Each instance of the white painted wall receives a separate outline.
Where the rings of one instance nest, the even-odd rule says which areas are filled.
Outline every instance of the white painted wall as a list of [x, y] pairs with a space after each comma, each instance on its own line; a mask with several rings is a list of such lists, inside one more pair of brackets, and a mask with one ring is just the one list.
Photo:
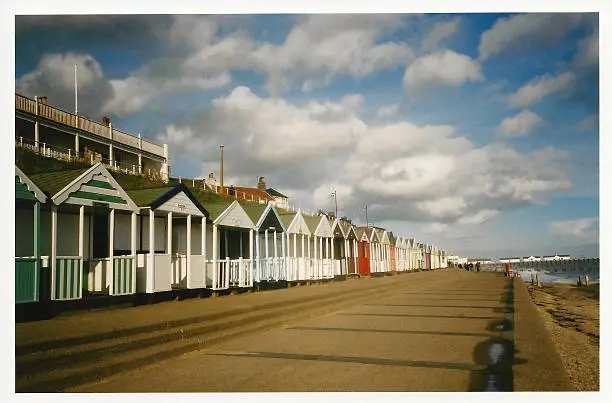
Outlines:
[[238, 204], [234, 204], [232, 208], [228, 213], [218, 224], [233, 227], [250, 228], [254, 227], [252, 222], [242, 207]]
[[178, 213], [187, 214], [191, 214], [195, 216], [201, 217], [202, 213], [191, 200], [188, 198], [184, 192], [180, 192], [165, 203], [158, 207], [157, 210], [162, 211], [170, 211]]

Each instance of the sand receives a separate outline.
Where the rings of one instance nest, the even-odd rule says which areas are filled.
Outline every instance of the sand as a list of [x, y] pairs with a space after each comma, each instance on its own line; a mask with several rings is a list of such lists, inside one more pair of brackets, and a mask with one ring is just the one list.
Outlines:
[[591, 284], [588, 288], [562, 284], [542, 284], [541, 289], [527, 285], [532, 299], [537, 306], [568, 374], [576, 391], [599, 391], [599, 284]]

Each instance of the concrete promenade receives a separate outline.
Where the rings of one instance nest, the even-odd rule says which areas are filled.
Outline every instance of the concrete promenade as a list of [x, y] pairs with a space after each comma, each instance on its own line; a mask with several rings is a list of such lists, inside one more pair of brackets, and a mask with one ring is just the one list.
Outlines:
[[[377, 278], [350, 279], [344, 282], [215, 298], [197, 299], [137, 307], [67, 315], [45, 321], [16, 324], [17, 372], [17, 391], [132, 392], [417, 391], [473, 391], [570, 390], [570, 385], [559, 359], [520, 278], [511, 280], [499, 275], [447, 269], [433, 272], [422, 272]], [[165, 359], [142, 360], [142, 365], [129, 365], [145, 354], [130, 351], [137, 348], [153, 350], [168, 349]], [[163, 324], [180, 336], [182, 351], [165, 346], [180, 342], [167, 338]], [[53, 367], [47, 374], [40, 371], [46, 361]], [[187, 341], [196, 338], [203, 343], [194, 346]], [[252, 326], [232, 333], [227, 329]], [[100, 369], [100, 374], [93, 378], [92, 369]], [[130, 354], [141, 355], [130, 360]]]

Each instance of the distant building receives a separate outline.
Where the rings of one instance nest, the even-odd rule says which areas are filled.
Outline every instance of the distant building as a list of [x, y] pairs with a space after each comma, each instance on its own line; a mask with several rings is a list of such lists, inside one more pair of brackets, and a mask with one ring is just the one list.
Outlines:
[[266, 188], [266, 184], [262, 175], [258, 180], [257, 189], [266, 192], [274, 201], [274, 205], [279, 208], [288, 209], [288, 196], [287, 196], [272, 188]]
[[521, 262], [521, 258], [519, 257], [503, 257], [505, 258], [500, 258], [500, 262], [503, 263], [517, 263]]

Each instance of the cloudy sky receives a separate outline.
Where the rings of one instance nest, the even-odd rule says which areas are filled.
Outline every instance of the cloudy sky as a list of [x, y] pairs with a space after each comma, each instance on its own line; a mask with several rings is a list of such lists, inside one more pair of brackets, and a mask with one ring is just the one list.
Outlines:
[[363, 205], [367, 205], [370, 222], [462, 255], [490, 257], [563, 253], [591, 256], [599, 254], [599, 23], [597, 14], [554, 14], [425, 14], [263, 15], [17, 16], [15, 20], [15, 91], [29, 96], [47, 95], [51, 104], [74, 111], [73, 65], [79, 65], [79, 112], [99, 121], [108, 113], [117, 128], [169, 145], [173, 176], [201, 177], [219, 169], [219, 144], [225, 144], [225, 183], [255, 187], [258, 175], [264, 176], [268, 185], [290, 196], [292, 205], [308, 210], [334, 210], [330, 192], [337, 191], [339, 212], [364, 225]]

